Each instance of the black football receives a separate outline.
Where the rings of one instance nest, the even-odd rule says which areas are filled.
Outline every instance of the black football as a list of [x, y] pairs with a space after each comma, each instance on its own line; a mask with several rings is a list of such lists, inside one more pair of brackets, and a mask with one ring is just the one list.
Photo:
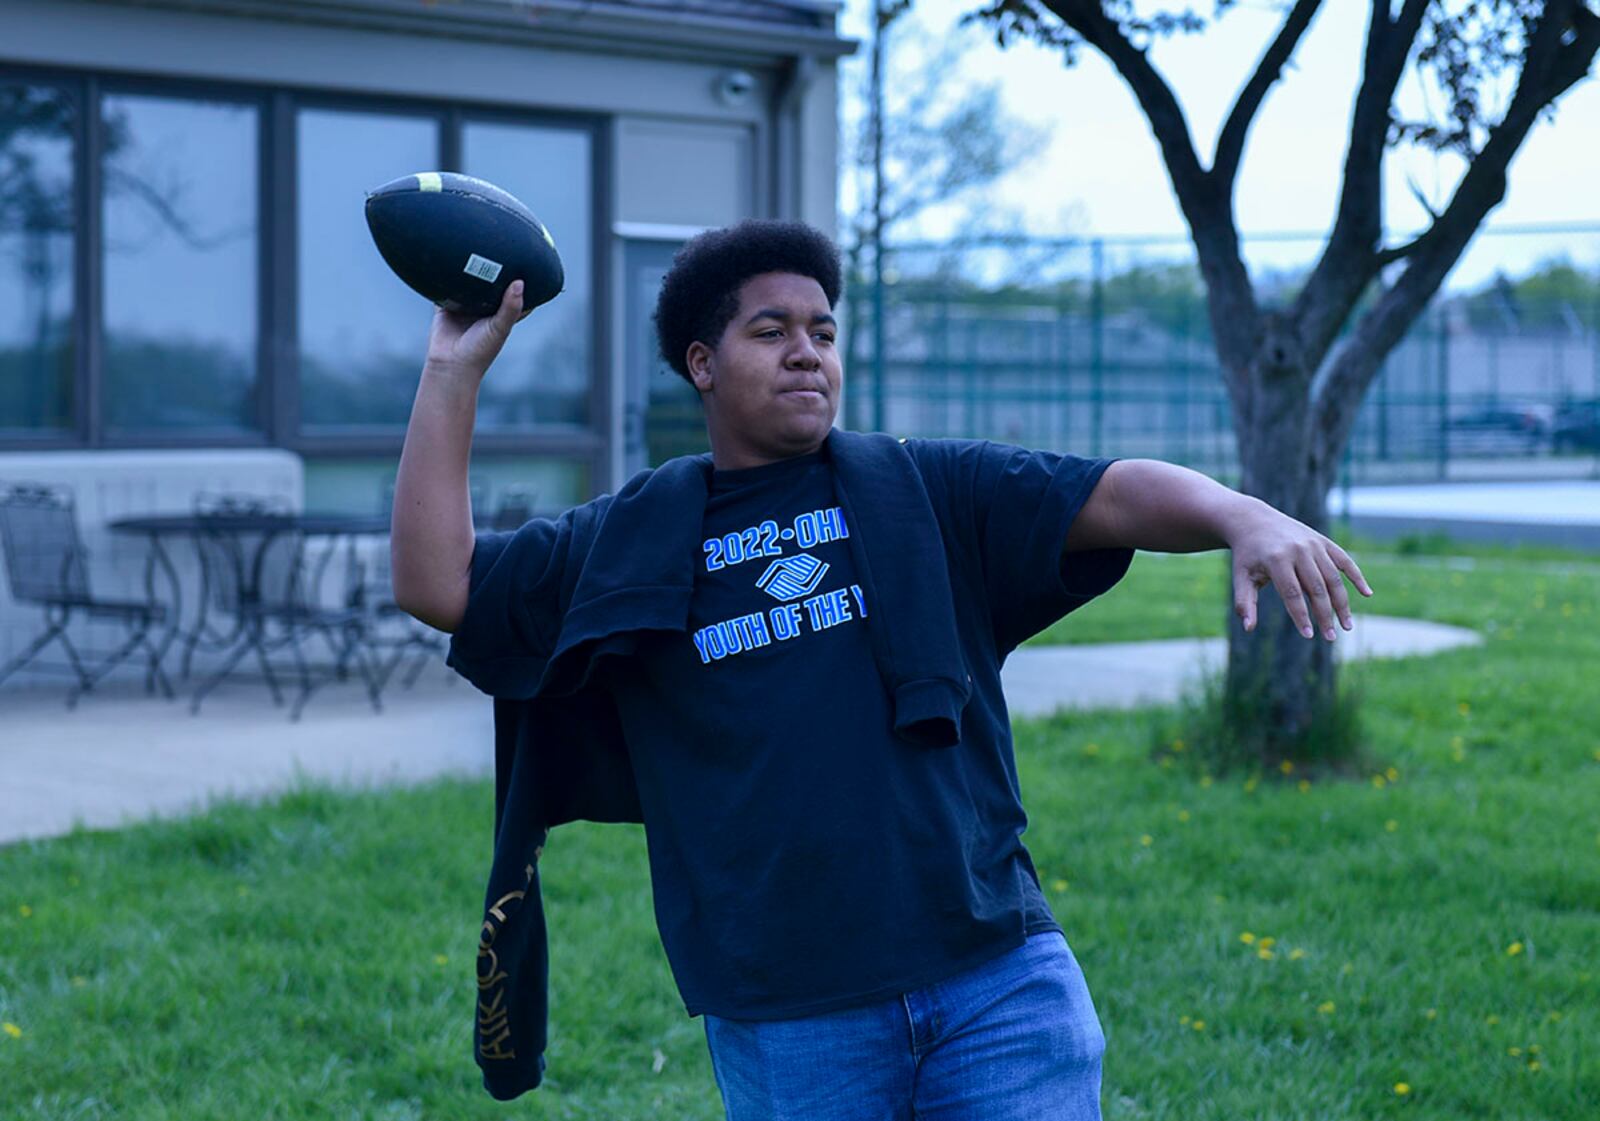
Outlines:
[[386, 264], [411, 288], [441, 308], [475, 317], [492, 316], [498, 309], [505, 291], [514, 280], [524, 280], [522, 303], [525, 310], [547, 302], [563, 291], [563, 264], [547, 229], [524, 204], [509, 193], [481, 179], [450, 172], [423, 172], [396, 179], [367, 194], [365, 216], [373, 239]]

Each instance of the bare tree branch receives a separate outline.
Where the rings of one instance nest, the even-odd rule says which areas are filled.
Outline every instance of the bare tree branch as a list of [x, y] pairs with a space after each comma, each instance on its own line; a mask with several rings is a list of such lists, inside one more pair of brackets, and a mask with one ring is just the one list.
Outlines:
[[1208, 311], [1225, 378], [1235, 404], [1243, 407], [1245, 371], [1260, 328], [1255, 292], [1242, 257], [1231, 197], [1219, 189], [1199, 162], [1184, 113], [1171, 88], [1143, 51], [1134, 45], [1099, 0], [1039, 0], [1055, 15], [1112, 63], [1135, 96], [1156, 137], [1176, 198], [1189, 226], [1207, 289]]
[[1587, 73], [1600, 49], [1600, 19], [1580, 0], [1551, 0], [1529, 40], [1523, 69], [1510, 105], [1463, 176], [1445, 210], [1416, 240], [1375, 255], [1377, 260], [1410, 260], [1400, 278], [1361, 319], [1330, 365], [1315, 391], [1314, 404], [1322, 447], [1330, 460], [1343, 448], [1367, 388], [1386, 357], [1438, 289], [1490, 211], [1505, 198], [1508, 166], [1542, 112]]
[[1307, 359], [1318, 366], [1379, 266], [1378, 251], [1382, 233], [1382, 168], [1394, 94], [1430, 0], [1407, 0], [1398, 15], [1391, 21], [1389, 0], [1372, 0], [1362, 86], [1357, 93], [1336, 220], [1326, 246], [1290, 313], [1297, 324]]
[[1297, 0], [1251, 77], [1240, 93], [1219, 134], [1211, 173], [1221, 191], [1231, 195], [1249, 129], [1267, 93], [1275, 83], [1321, 5], [1322, 0]]
[[1107, 16], [1099, 0], [1041, 0], [1044, 5], [1087, 42], [1110, 60], [1136, 97], [1154, 133], [1183, 209], [1206, 209], [1205, 174], [1197, 156], [1183, 110], [1163, 76], [1155, 68], [1144, 51], [1136, 48], [1113, 19]]

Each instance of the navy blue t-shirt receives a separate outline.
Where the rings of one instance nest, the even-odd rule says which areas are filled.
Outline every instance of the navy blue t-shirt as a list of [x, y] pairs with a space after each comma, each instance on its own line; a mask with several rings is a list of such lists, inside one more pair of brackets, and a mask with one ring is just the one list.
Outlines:
[[[999, 676], [1000, 661], [1015, 644], [1117, 582], [1132, 555], [1124, 550], [1060, 556], [1066, 529], [1108, 463], [968, 441], [913, 441], [908, 447], [918, 464], [945, 542], [958, 633], [973, 684], [958, 746], [936, 749], [894, 736], [890, 700], [877, 670], [867, 629], [874, 605], [851, 563], [848, 520], [835, 495], [832, 469], [824, 451], [758, 468], [713, 473], [687, 633], [651, 633], [634, 653], [607, 666], [643, 808], [658, 929], [688, 1013], [743, 1019], [784, 1019], [864, 1004], [935, 982], [1020, 945], [1028, 933], [1057, 929], [1020, 836], [1026, 827]], [[878, 583], [897, 576], [873, 563]]]

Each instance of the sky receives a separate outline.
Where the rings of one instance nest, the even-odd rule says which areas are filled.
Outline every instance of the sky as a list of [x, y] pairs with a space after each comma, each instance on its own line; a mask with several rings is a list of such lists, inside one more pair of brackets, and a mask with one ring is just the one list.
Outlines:
[[[975, 0], [917, 0], [909, 17], [934, 42], [956, 36], [971, 44], [949, 82], [952, 91], [981, 82], [998, 82], [1007, 112], [1048, 128], [1051, 134], [1036, 156], [996, 185], [995, 198], [1023, 213], [1029, 230], [1046, 236], [1182, 235], [1187, 232], [1150, 130], [1126, 85], [1095, 51], [1083, 49], [1075, 67], [1063, 66], [1061, 53], [1024, 41], [1000, 49], [985, 27], [957, 28], [959, 16], [980, 6]], [[1242, 232], [1325, 232], [1331, 224], [1363, 45], [1367, 4], [1352, 0], [1330, 0], [1302, 40], [1292, 66], [1269, 95], [1250, 133], [1235, 200]], [[1556, 118], [1536, 126], [1510, 168], [1507, 200], [1489, 216], [1488, 228], [1567, 223], [1593, 223], [1594, 232], [1478, 236], [1446, 285], [1453, 288], [1478, 286], [1502, 268], [1514, 275], [1562, 252], [1584, 267], [1600, 266], [1600, 83], [1591, 77], [1559, 101]], [[1208, 165], [1221, 121], [1282, 19], [1277, 5], [1266, 0], [1245, 0], [1203, 34], [1159, 42], [1151, 55], [1184, 106], [1203, 163]], [[1420, 229], [1427, 217], [1413, 189], [1441, 208], [1462, 167], [1459, 160], [1416, 151], [1390, 150], [1386, 178], [1386, 224], [1396, 237]], [[871, 0], [848, 0], [838, 22], [843, 34], [861, 41], [857, 58], [844, 65], [865, 67], [869, 49]], [[1291, 267], [1315, 253], [1316, 242], [1257, 244], [1251, 263]], [[1417, 106], [1424, 91], [1410, 69], [1400, 89], [1401, 106]], [[922, 233], [936, 237], [952, 232], [936, 221]], [[916, 64], [914, 43], [897, 61]], [[1140, 253], [1178, 253], [1177, 247]]]

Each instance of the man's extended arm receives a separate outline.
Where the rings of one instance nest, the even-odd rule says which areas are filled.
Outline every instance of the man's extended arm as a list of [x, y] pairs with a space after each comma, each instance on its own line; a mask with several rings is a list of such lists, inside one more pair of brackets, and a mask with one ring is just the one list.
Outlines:
[[521, 281], [509, 287], [497, 315], [475, 321], [441, 310], [436, 311], [430, 333], [427, 357], [409, 422], [397, 472], [391, 526], [391, 566], [395, 602], [414, 617], [438, 629], [453, 633], [466, 611], [474, 536], [468, 481], [468, 469], [478, 391], [483, 377], [521, 315]]
[[1333, 641], [1335, 616], [1347, 631], [1352, 625], [1349, 602], [1340, 574], [1344, 573], [1365, 596], [1373, 592], [1352, 558], [1335, 542], [1256, 498], [1240, 494], [1195, 471], [1155, 460], [1119, 460], [1107, 468], [1070, 528], [1063, 549], [1067, 551], [1120, 547], [1169, 552], [1193, 552], [1225, 547], [1233, 551], [1234, 607], [1246, 630], [1255, 629], [1257, 589], [1272, 582], [1301, 633], [1311, 638], [1313, 618], [1327, 640]]

